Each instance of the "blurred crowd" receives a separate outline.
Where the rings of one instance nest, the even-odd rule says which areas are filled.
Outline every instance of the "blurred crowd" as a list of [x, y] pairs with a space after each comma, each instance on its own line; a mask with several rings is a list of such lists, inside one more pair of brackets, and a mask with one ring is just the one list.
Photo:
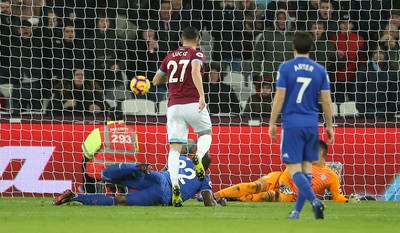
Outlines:
[[[167, 99], [167, 86], [156, 87], [152, 86], [149, 94], [145, 96], [134, 96], [129, 90], [129, 79], [136, 75], [143, 75], [152, 80], [161, 62], [168, 52], [178, 48], [180, 31], [190, 25], [200, 29], [203, 41], [199, 48], [208, 54], [204, 85], [210, 113], [244, 114], [254, 116], [269, 116], [278, 66], [283, 62], [293, 58], [291, 41], [295, 31], [308, 31], [315, 39], [315, 48], [309, 56], [327, 68], [332, 86], [332, 99], [336, 103], [354, 102], [360, 117], [390, 120], [397, 114], [399, 105], [400, 19], [400, 1], [390, 0], [369, 1], [351, 0], [208, 0], [203, 1], [187, 0], [127, 0], [123, 1], [91, 0], [0, 0], [0, 53], [0, 86], [10, 86], [10, 101], [1, 104], [1, 108], [12, 114], [19, 114], [28, 111], [43, 111], [50, 116], [82, 116], [101, 113], [106, 109], [115, 106], [119, 107], [125, 99], [143, 98], [159, 103]], [[250, 83], [250, 92], [244, 99], [231, 82], [223, 81], [233, 73], [238, 73]]]

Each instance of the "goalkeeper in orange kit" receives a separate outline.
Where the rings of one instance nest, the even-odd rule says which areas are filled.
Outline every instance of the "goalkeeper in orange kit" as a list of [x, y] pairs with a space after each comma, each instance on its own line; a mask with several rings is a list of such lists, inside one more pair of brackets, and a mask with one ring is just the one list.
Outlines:
[[[291, 177], [287, 169], [282, 172], [272, 172], [265, 176], [264, 176], [253, 182], [237, 184], [214, 193], [215, 198], [229, 198], [239, 200], [245, 202], [296, 202], [298, 190]], [[317, 194], [323, 194], [326, 188], [330, 191], [335, 202], [359, 202], [359, 199], [357, 195], [350, 195], [348, 200], [341, 192], [339, 176], [332, 170], [328, 167], [325, 160], [328, 152], [328, 146], [324, 141], [320, 140], [319, 143], [319, 147], [320, 153], [319, 160], [313, 163], [312, 168], [313, 175], [312, 182], [312, 189]]]

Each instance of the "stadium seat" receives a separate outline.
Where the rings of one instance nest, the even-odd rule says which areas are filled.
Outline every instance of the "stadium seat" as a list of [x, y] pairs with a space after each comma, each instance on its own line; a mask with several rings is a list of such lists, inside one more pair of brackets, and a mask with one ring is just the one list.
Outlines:
[[211, 61], [212, 53], [212, 48], [213, 44], [212, 37], [210, 32], [206, 30], [203, 30], [199, 33], [201, 33], [201, 37], [200, 46], [201, 49], [205, 55], [205, 62], [208, 63]]
[[332, 111], [333, 117], [335, 117], [339, 116], [338, 109], [338, 104], [334, 103], [332, 103]]
[[11, 103], [12, 103], [11, 98], [13, 86], [12, 84], [1, 84], [0, 87], [0, 93], [3, 95], [6, 100], [7, 108], [10, 109], [12, 108]]
[[142, 99], [130, 99], [122, 102], [122, 111], [127, 115], [154, 115], [156, 114], [155, 109], [155, 104], [153, 101]]
[[341, 103], [339, 107], [339, 112], [340, 116], [344, 117], [349, 116], [358, 116], [359, 113], [357, 109], [356, 108], [356, 103], [352, 101], [350, 102]]
[[224, 83], [229, 84], [233, 89], [238, 97], [239, 101], [246, 100], [253, 94], [255, 93], [255, 88], [251, 81], [250, 80], [246, 80], [244, 76], [242, 74], [234, 72], [228, 72], [226, 76], [224, 76], [223, 84]]
[[159, 109], [158, 114], [161, 115], [165, 115], [167, 114], [167, 110], [168, 100], [163, 100], [159, 102]]
[[245, 108], [247, 104], [247, 100], [240, 100], [240, 103], [242, 111], [244, 111]]

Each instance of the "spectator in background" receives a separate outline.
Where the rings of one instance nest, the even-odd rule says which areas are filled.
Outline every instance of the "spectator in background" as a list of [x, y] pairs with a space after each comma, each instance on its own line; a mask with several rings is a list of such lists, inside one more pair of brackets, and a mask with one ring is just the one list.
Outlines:
[[20, 17], [21, 21], [28, 20], [32, 25], [37, 26], [39, 22], [39, 18], [41, 15], [41, 10], [43, 5], [43, 1], [41, 0], [11, 0], [11, 8], [12, 12], [14, 15], [18, 15]]
[[[272, 77], [276, 78], [277, 71], [280, 64], [293, 58], [292, 41], [293, 34], [286, 12], [282, 10], [277, 10], [276, 15], [275, 28], [269, 28], [264, 32], [262, 36], [258, 37], [255, 43], [255, 48], [253, 52], [253, 59], [254, 57], [253, 68], [254, 73], [253, 76], [253, 81], [257, 83], [260, 77], [261, 72], [263, 77]], [[263, 66], [264, 70], [261, 70]]]
[[[76, 38], [82, 39], [85, 38], [93, 38], [93, 29], [95, 28], [96, 10], [100, 5], [101, 1], [91, 0], [80, 1], [62, 0], [54, 0], [52, 5], [48, 5], [53, 7], [54, 11], [58, 16], [64, 20], [63, 24], [70, 24], [74, 27]], [[113, 0], [108, 2], [114, 2]]]
[[0, 55], [1, 53], [0, 60], [0, 84], [5, 84], [10, 82], [10, 69], [9, 71], [10, 63], [10, 48], [11, 42], [10, 35], [12, 34], [11, 23], [11, 15], [10, 0], [2, 0], [0, 3]]
[[398, 100], [399, 85], [398, 70], [391, 69], [389, 62], [386, 60], [384, 51], [379, 48], [372, 51], [369, 60], [366, 65], [363, 65], [357, 73], [357, 84], [356, 103], [356, 107], [360, 113], [365, 114], [366, 118], [384, 119], [389, 120], [393, 118], [397, 111], [396, 104]]
[[96, 115], [107, 109], [108, 106], [104, 100], [103, 92], [98, 83], [94, 80], [89, 80], [86, 76], [85, 71], [81, 68], [77, 68], [73, 70], [73, 74], [72, 78], [65, 78], [61, 86], [54, 90], [54, 97], [49, 105], [49, 111], [55, 116], [68, 116], [83, 117], [89, 115]]
[[319, 16], [319, 0], [299, 0], [298, 2], [298, 6], [296, 26], [298, 30], [309, 30], [311, 29], [306, 26], [309, 26], [310, 22], [314, 22], [322, 19]]
[[159, 46], [157, 37], [156, 32], [152, 29], [148, 29], [139, 31], [139, 39], [136, 41], [134, 58], [133, 59], [135, 63], [133, 66], [136, 71], [136, 75], [142, 75], [148, 78], [151, 82], [151, 87], [149, 92], [145, 97], [138, 96], [138, 98], [146, 98], [158, 103], [166, 98], [166, 94], [167, 90], [166, 84], [158, 86], [154, 86], [152, 83], [153, 78], [157, 71], [159, 66], [166, 55], [166, 53], [159, 51]]
[[139, 28], [151, 28], [157, 32], [158, 43], [160, 52], [167, 53], [170, 51], [176, 50], [179, 46], [178, 42], [180, 37], [180, 32], [184, 25], [181, 25], [181, 22], [178, 20], [172, 20], [172, 5], [170, 1], [163, 0], [160, 5], [160, 9], [158, 12], [158, 18], [150, 14], [151, 20], [139, 22]]
[[353, 22], [350, 19], [348, 12], [341, 12], [339, 24], [340, 29], [337, 33], [332, 35], [330, 39], [335, 45], [337, 53], [337, 59], [335, 72], [334, 85], [333, 87], [334, 91], [334, 102], [354, 101], [355, 88], [356, 74], [359, 64], [365, 61], [364, 51], [365, 47], [364, 39], [356, 33], [352, 31], [354, 26]]
[[312, 0], [310, 1], [300, 1], [299, 4], [298, 19], [297, 23], [298, 29], [309, 30], [311, 29], [306, 27], [310, 25], [308, 23], [311, 21], [320, 21], [324, 23], [324, 27], [327, 32], [328, 37], [335, 33], [338, 29], [337, 15], [335, 9], [334, 2], [330, 0], [319, 0], [319, 2], [316, 0]]
[[75, 67], [75, 63], [79, 63], [83, 64], [86, 69], [92, 68], [93, 55], [92, 50], [86, 48], [90, 48], [83, 40], [76, 37], [75, 28], [72, 22], [67, 21], [63, 28], [63, 38], [58, 38], [54, 37], [52, 43], [53, 48], [52, 55], [52, 60], [53, 80], [60, 81], [62, 80], [64, 76], [70, 76], [70, 75]]
[[180, 0], [171, 0], [172, 10], [171, 21], [175, 21], [181, 23], [180, 27], [183, 28], [190, 27], [188, 26], [194, 27], [200, 30], [202, 29], [201, 22], [201, 11], [197, 10], [192, 7], [192, 4], [188, 3], [188, 1]]
[[45, 14], [42, 18], [42, 35], [44, 38], [48, 38], [50, 41], [49, 43], [51, 44], [51, 38], [55, 37], [58, 38], [62, 38], [63, 33], [62, 30], [62, 25], [59, 18], [52, 9], [44, 8], [43, 7]]
[[41, 89], [47, 81], [51, 79], [50, 70], [43, 67], [42, 62], [43, 62], [43, 58], [48, 56], [43, 54], [43, 45], [39, 36], [34, 36], [34, 31], [31, 23], [24, 19], [19, 27], [16, 27], [16, 34], [11, 37], [10, 71], [11, 77], [11, 82], [13, 85], [12, 96], [12, 106], [14, 109], [14, 114], [19, 114], [20, 112], [32, 110], [35, 111], [42, 111], [41, 101], [44, 97], [45, 91]]
[[59, 78], [58, 74], [61, 70], [53, 70], [52, 61], [53, 63], [53, 40], [62, 41], [63, 32], [60, 20], [59, 19], [52, 9], [47, 8], [43, 8], [44, 14], [46, 14], [42, 17], [41, 28], [41, 35], [43, 43], [43, 48], [44, 52], [47, 56], [43, 59], [43, 66], [51, 71], [52, 81], [50, 81], [44, 86], [51, 88], [59, 82], [61, 81], [61, 75]]
[[226, 113], [233, 113], [240, 114], [240, 106], [239, 101], [234, 91], [230, 85], [223, 83], [223, 75], [222, 77], [223, 70], [219, 62], [211, 62], [208, 66], [209, 73], [208, 76], [208, 82], [203, 83], [205, 96], [211, 114]]
[[[242, 53], [243, 60], [252, 61], [253, 59], [252, 53], [254, 49], [254, 42], [256, 37], [263, 32], [264, 26], [264, 18], [259, 14], [254, 5], [245, 5], [243, 9], [244, 11], [245, 9], [245, 16], [243, 36], [243, 40], [242, 44], [244, 49]], [[247, 0], [246, 3], [250, 2], [254, 4], [255, 3], [251, 0]], [[247, 8], [250, 7], [252, 8]]]
[[247, 101], [246, 106], [244, 110], [244, 114], [248, 114], [253, 117], [258, 117], [269, 118], [270, 116], [271, 111], [272, 107], [273, 87], [272, 86], [271, 79], [267, 78], [263, 78], [265, 79], [255, 87], [257, 92], [258, 93], [251, 95]]
[[297, 9], [297, 2], [295, 1], [281, 0], [277, 0], [270, 2], [267, 6], [265, 16], [266, 19], [265, 24], [266, 22], [265, 27], [268, 28], [273, 28], [275, 25], [277, 11], [282, 11], [286, 12], [286, 19], [288, 24], [290, 24], [290, 28], [292, 27], [292, 23], [297, 19], [297, 13], [296, 15]]
[[394, 25], [398, 28], [400, 28], [400, 10], [398, 9], [394, 10], [392, 10], [390, 14], [389, 23]]
[[334, 3], [330, 0], [320, 0], [319, 4], [318, 15], [316, 20], [320, 20], [324, 22], [325, 24], [325, 28], [328, 34], [328, 37], [337, 32], [339, 28], [338, 23], [338, 18], [336, 9], [333, 4]]
[[380, 46], [384, 51], [386, 51], [387, 58], [386, 58], [390, 64], [390, 67], [395, 70], [399, 70], [399, 48], [400, 50], [399, 43], [399, 34], [398, 27], [395, 25], [397, 24], [389, 23], [385, 26], [385, 30], [382, 33], [379, 40]]
[[126, 68], [126, 51], [127, 47], [125, 42], [117, 37], [113, 19], [112, 20], [105, 15], [97, 16], [97, 21], [95, 31], [95, 35], [92, 46], [93, 50], [94, 58], [93, 62], [94, 66], [94, 79], [100, 84], [101, 88], [105, 90], [105, 97], [109, 100], [121, 100], [126, 99], [125, 93], [126, 85], [123, 72]]
[[312, 21], [314, 22], [310, 22], [308, 27], [309, 31], [312, 36], [314, 40], [314, 48], [310, 53], [310, 58], [314, 60], [325, 67], [328, 71], [334, 64], [336, 60], [336, 57], [335, 46], [331, 41], [327, 40], [326, 32], [324, 23], [320, 21]]
[[214, 9], [212, 17], [211, 34], [214, 40], [213, 47], [213, 60], [217, 61], [221, 61], [225, 69], [229, 68], [232, 71], [240, 72], [242, 69], [242, 63], [243, 59], [242, 55], [243, 47], [243, 36], [245, 13], [243, 10], [237, 8], [238, 4], [234, 1], [230, 0], [225, 0], [218, 2], [214, 2]]
[[10, 1], [12, 0], [2, 0], [0, 3], [0, 21], [1, 25], [10, 25], [11, 23], [11, 10]]

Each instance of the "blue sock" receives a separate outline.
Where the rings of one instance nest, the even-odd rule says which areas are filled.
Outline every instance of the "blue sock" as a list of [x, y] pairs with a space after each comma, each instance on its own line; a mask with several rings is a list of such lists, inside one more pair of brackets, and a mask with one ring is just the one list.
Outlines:
[[[295, 205], [293, 209], [294, 211], [301, 212], [302, 209], [305, 203], [306, 199], [303, 195], [299, 194], [298, 195]], [[312, 177], [312, 173], [304, 173], [305, 176], [310, 183], [311, 184]]]
[[299, 191], [298, 197], [299, 196], [303, 195], [305, 199], [310, 201], [311, 202], [315, 201], [317, 199], [315, 194], [312, 190], [311, 188], [311, 184], [306, 176], [306, 175], [301, 172], [296, 172], [292, 177], [293, 180], [297, 187]]
[[113, 197], [109, 197], [102, 194], [90, 194], [86, 195], [79, 195], [71, 200], [75, 201], [80, 202], [84, 204], [84, 205], [88, 205], [107, 206], [112, 206], [116, 205], [115, 202], [115, 198]]

